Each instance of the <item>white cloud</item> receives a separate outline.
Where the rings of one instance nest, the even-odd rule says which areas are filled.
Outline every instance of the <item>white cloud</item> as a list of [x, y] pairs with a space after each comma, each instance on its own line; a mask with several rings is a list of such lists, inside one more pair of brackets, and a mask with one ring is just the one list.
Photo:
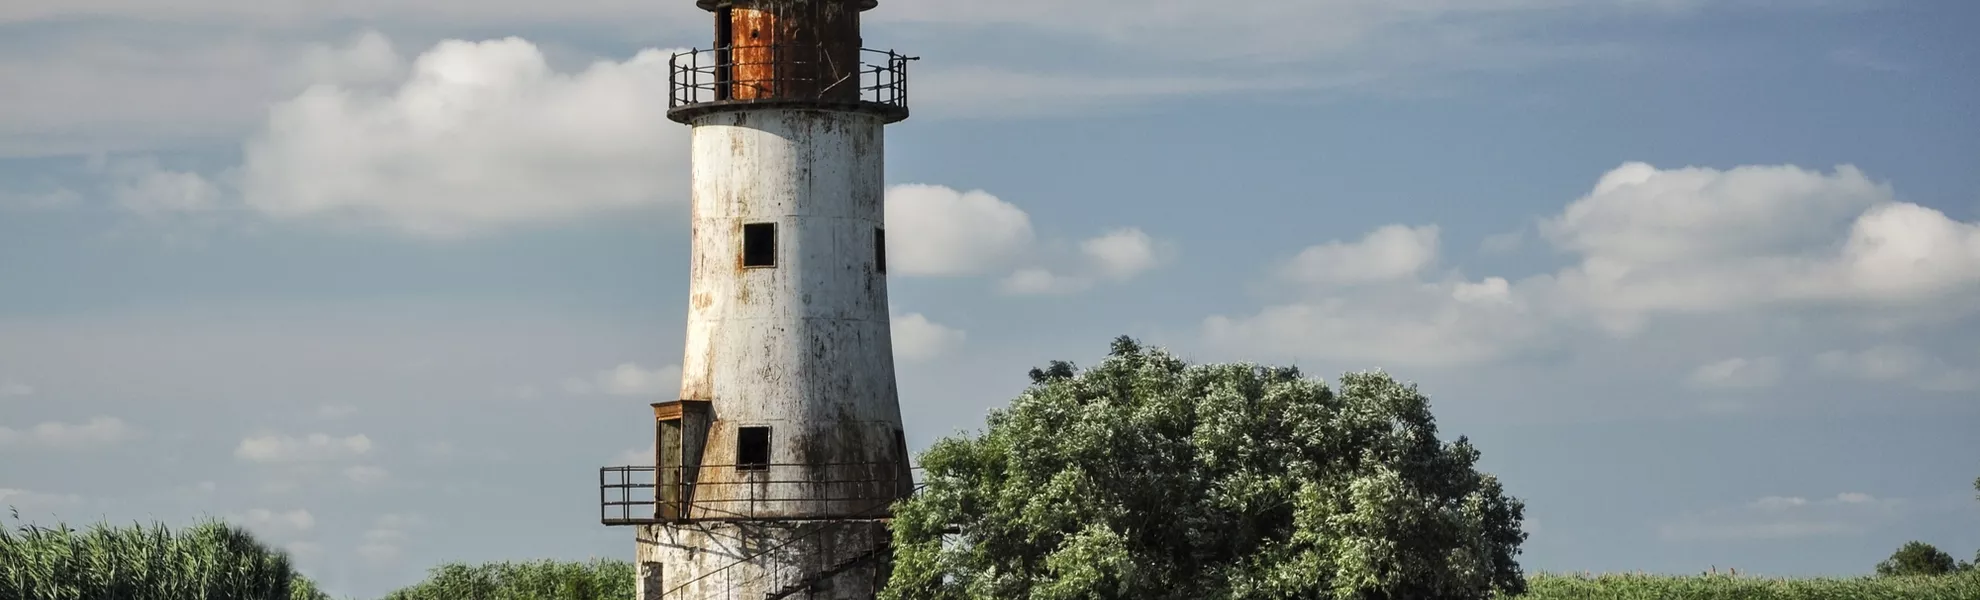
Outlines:
[[[240, 179], [246, 205], [279, 219], [324, 218], [387, 226], [412, 235], [448, 238], [604, 211], [651, 206], [683, 199], [676, 190], [686, 177], [687, 128], [665, 119], [670, 51], [646, 50], [623, 62], [600, 61], [577, 73], [556, 73], [536, 45], [518, 38], [476, 42], [445, 40], [417, 58], [394, 90], [331, 82], [319, 84], [272, 108], [267, 124], [247, 141]], [[389, 62], [394, 54], [374, 42], [360, 42], [349, 53], [366, 57], [322, 69], [331, 78], [376, 77], [397, 72]]]
[[1086, 277], [1062, 275], [1045, 268], [1032, 267], [1017, 270], [999, 282], [999, 288], [1003, 293], [1015, 295], [1060, 295], [1078, 293], [1093, 287], [1093, 280]]
[[1311, 284], [1330, 285], [1360, 284], [1393, 281], [1414, 277], [1437, 261], [1439, 246], [1439, 230], [1438, 226], [1409, 227], [1401, 225], [1389, 225], [1374, 230], [1358, 242], [1350, 243], [1335, 241], [1305, 249], [1281, 269], [1281, 275], [1289, 281]]
[[893, 316], [891, 326], [893, 351], [898, 359], [909, 362], [931, 360], [962, 344], [967, 338], [966, 332], [944, 326], [929, 320], [921, 313]]
[[222, 199], [222, 190], [199, 173], [161, 169], [154, 160], [142, 159], [121, 162], [113, 168], [112, 199], [120, 207], [139, 214], [161, 214], [208, 211], [218, 208]]
[[1156, 241], [1139, 228], [1123, 228], [1083, 242], [1080, 248], [1102, 276], [1115, 281], [1124, 281], [1132, 279], [1158, 266], [1161, 261]]
[[1641, 163], [1627, 163], [1601, 178], [1593, 192], [1542, 224], [1542, 231], [1558, 248], [1581, 255], [1580, 264], [1557, 275], [1562, 293], [1627, 332], [1649, 314], [1729, 311], [1779, 303], [1883, 305], [1934, 301], [1970, 291], [1980, 280], [1980, 225], [1955, 222], [1936, 210], [1896, 201], [1890, 188], [1845, 165], [1828, 174], [1787, 166], [1746, 166], [1724, 171], [1705, 168], [1660, 169]]
[[682, 375], [680, 365], [672, 365], [656, 369], [648, 369], [634, 363], [624, 363], [613, 368], [601, 371], [585, 378], [569, 378], [562, 384], [566, 392], [575, 395], [604, 394], [618, 396], [668, 396], [678, 393]]
[[974, 275], [999, 268], [1021, 255], [1035, 240], [1029, 215], [1017, 207], [981, 190], [962, 192], [947, 187], [927, 185], [898, 185], [889, 189], [886, 198], [886, 221], [889, 250], [888, 265], [890, 272], [907, 276], [951, 276]]
[[[1078, 245], [1080, 262], [1060, 268], [1036, 266], [1021, 268], [1001, 280], [998, 286], [1003, 293], [1014, 295], [1062, 295], [1083, 292], [1094, 288], [1104, 281], [1119, 283], [1131, 280], [1159, 266], [1176, 254], [1175, 243], [1154, 238], [1138, 228], [1128, 227], [1113, 230], [1082, 242]], [[1063, 270], [1074, 271], [1070, 275]]]
[[1955, 367], [1915, 347], [1900, 345], [1881, 345], [1855, 352], [1838, 350], [1823, 353], [1815, 357], [1816, 365], [1829, 373], [1873, 382], [1898, 382], [1929, 391], [1956, 392], [1980, 390], [1980, 369]]
[[24, 383], [10, 380], [0, 380], [0, 398], [15, 397], [24, 397], [33, 395], [37, 392], [35, 388]]
[[1773, 496], [1758, 499], [1742, 506], [1680, 516], [1660, 525], [1658, 531], [1661, 539], [1672, 542], [1787, 539], [1864, 534], [1896, 518], [1905, 504], [1901, 500], [1877, 498], [1868, 494], [1851, 492], [1824, 499]]
[[326, 462], [348, 460], [369, 455], [374, 449], [373, 443], [367, 436], [360, 434], [340, 438], [319, 433], [301, 437], [270, 435], [251, 437], [242, 440], [233, 453], [239, 459], [260, 463], [293, 463]]
[[119, 419], [110, 417], [97, 417], [81, 424], [71, 424], [59, 422], [45, 422], [23, 430], [0, 426], [0, 446], [19, 445], [69, 449], [92, 448], [113, 445], [130, 439], [135, 436], [137, 430]]
[[[1841, 311], [1839, 323], [1892, 326], [1973, 311], [1980, 296], [1980, 224], [1955, 222], [1936, 210], [1897, 201], [1890, 188], [1845, 165], [1828, 174], [1789, 166], [1662, 169], [1629, 162], [1602, 176], [1591, 191], [1539, 225], [1543, 238], [1576, 259], [1572, 265], [1553, 274], [1473, 280], [1453, 270], [1435, 273], [1436, 228], [1388, 225], [1353, 243], [1335, 241], [1307, 249], [1276, 273], [1282, 279], [1314, 285], [1251, 316], [1212, 316], [1205, 321], [1205, 333], [1214, 343], [1319, 358], [1439, 365], [1483, 362], [1553, 345], [1594, 327], [1624, 338], [1640, 332], [1651, 319], [1793, 309]], [[1755, 364], [1743, 375], [1765, 381], [1768, 365]]]
[[368, 465], [350, 466], [343, 470], [343, 474], [348, 480], [361, 485], [369, 485], [383, 482], [390, 477], [389, 471], [381, 467]]
[[1749, 389], [1771, 387], [1780, 381], [1782, 370], [1782, 361], [1776, 357], [1739, 358], [1735, 357], [1703, 365], [1693, 370], [1686, 381], [1695, 387], [1725, 389]]

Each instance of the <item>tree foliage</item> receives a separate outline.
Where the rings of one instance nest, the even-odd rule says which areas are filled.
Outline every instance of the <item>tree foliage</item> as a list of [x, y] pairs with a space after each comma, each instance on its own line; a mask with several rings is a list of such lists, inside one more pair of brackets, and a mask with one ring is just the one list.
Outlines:
[[1932, 576], [1953, 573], [1959, 569], [1959, 565], [1951, 555], [1929, 544], [1917, 541], [1912, 541], [1905, 544], [1888, 559], [1875, 566], [1877, 574], [1883, 576]]
[[1030, 372], [1034, 383], [1009, 408], [993, 412], [982, 436], [945, 438], [921, 456], [927, 488], [895, 508], [895, 572], [882, 597], [889, 600], [1034, 599], [1334, 599], [1477, 598], [1524, 591], [1527, 583], [1515, 558], [1523, 541], [1523, 503], [1506, 495], [1497, 479], [1474, 469], [1480, 454], [1465, 438], [1441, 443], [1425, 396], [1381, 372], [1343, 375], [1337, 392], [1291, 368], [1236, 364], [1192, 365], [1123, 336], [1103, 363], [1082, 373], [1066, 362]]
[[584, 563], [549, 561], [491, 563], [478, 565], [450, 564], [430, 569], [428, 579], [416, 585], [398, 590], [386, 596], [384, 600], [599, 600], [632, 598], [635, 591], [635, 572], [631, 563], [617, 560], [594, 560]]

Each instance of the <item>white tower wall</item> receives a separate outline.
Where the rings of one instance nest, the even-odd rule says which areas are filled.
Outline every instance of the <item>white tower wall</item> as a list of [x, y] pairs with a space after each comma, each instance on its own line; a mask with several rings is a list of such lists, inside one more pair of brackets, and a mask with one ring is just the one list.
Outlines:
[[[877, 247], [884, 224], [884, 117], [855, 111], [756, 107], [703, 115], [692, 122], [693, 230], [690, 302], [681, 399], [709, 401], [713, 413], [688, 515], [697, 522], [639, 527], [640, 598], [661, 598], [661, 592], [687, 585], [670, 599], [763, 598], [764, 594], [879, 549], [887, 539], [885, 506], [910, 486], [892, 356], [886, 281]], [[870, 599], [883, 579], [885, 560], [870, 560], [821, 581], [813, 598]], [[745, 224], [775, 223], [775, 266], [743, 266]], [[769, 427], [769, 469], [738, 470], [738, 432], [744, 427]]]

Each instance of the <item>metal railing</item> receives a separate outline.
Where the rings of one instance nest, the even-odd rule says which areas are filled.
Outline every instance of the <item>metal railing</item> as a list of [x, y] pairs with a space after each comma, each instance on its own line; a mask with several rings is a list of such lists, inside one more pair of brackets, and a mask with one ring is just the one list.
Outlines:
[[720, 102], [805, 101], [877, 105], [894, 113], [907, 111], [907, 63], [919, 59], [888, 50], [860, 49], [855, 57], [840, 57], [836, 48], [818, 44], [774, 44], [770, 45], [740, 45], [685, 51], [672, 55], [670, 110]]
[[[757, 582], [768, 582], [766, 600], [776, 600], [808, 589], [815, 584], [875, 559], [891, 561], [891, 538], [882, 537], [876, 545], [864, 551], [846, 558], [818, 572], [789, 572], [781, 570], [768, 570], [749, 578], [742, 585], [729, 588], [727, 597], [734, 598], [736, 588], [753, 588]], [[671, 598], [686, 594], [689, 588], [696, 584], [745, 565], [754, 564], [790, 546], [815, 539], [849, 521], [879, 517], [879, 510], [870, 510], [862, 514], [849, 515], [842, 520], [824, 521], [806, 525], [800, 533], [774, 545], [667, 588], [661, 594], [661, 598]], [[906, 493], [911, 497], [920, 492], [925, 486], [918, 483]]]
[[695, 469], [634, 466], [600, 468], [600, 519], [604, 525], [629, 525], [697, 521], [796, 521], [834, 519], [886, 510], [894, 502], [911, 494], [912, 472], [893, 462], [855, 463], [740, 465], [703, 465]]

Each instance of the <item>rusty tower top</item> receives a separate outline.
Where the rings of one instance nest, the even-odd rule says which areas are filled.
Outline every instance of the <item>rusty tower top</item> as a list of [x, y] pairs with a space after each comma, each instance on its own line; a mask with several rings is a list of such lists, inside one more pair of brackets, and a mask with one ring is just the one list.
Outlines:
[[674, 57], [670, 119], [687, 124], [706, 114], [771, 105], [790, 108], [811, 107], [869, 112], [883, 116], [888, 123], [906, 119], [909, 113], [906, 100], [906, 63], [917, 59], [889, 51], [863, 49], [860, 13], [877, 7], [877, 0], [697, 0], [697, 6], [715, 14], [715, 41], [712, 49], [683, 52]]

